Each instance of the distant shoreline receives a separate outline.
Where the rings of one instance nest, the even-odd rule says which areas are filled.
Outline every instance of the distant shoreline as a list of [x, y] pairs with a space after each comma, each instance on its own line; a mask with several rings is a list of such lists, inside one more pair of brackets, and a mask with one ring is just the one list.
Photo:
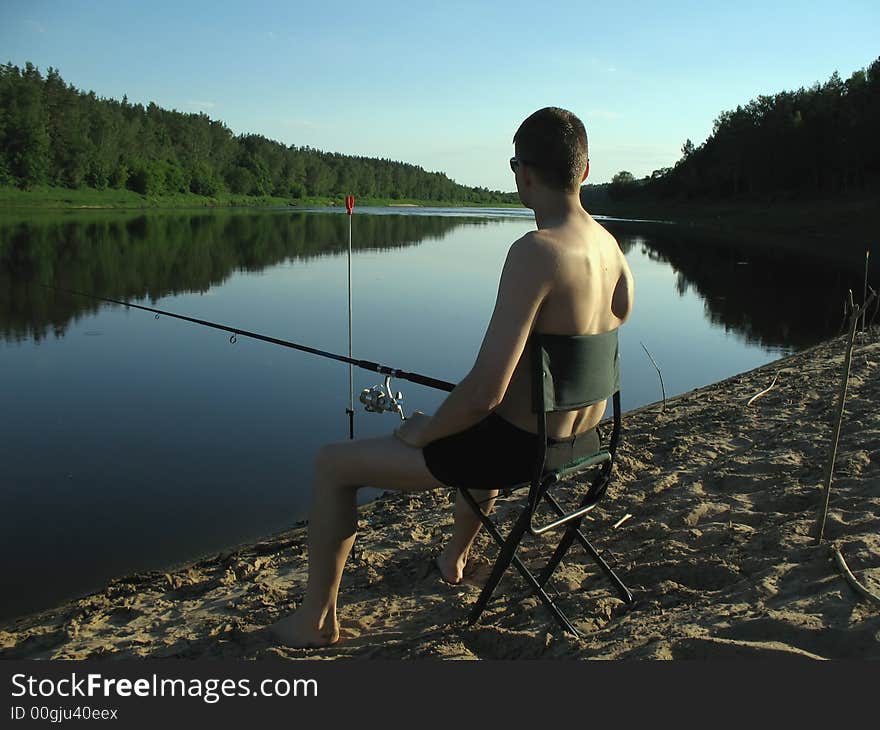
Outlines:
[[[674, 223], [698, 231], [702, 229], [711, 234], [711, 238], [747, 248], [774, 249], [849, 260], [863, 260], [866, 249], [877, 248], [876, 232], [880, 227], [880, 207], [871, 195], [848, 198], [765, 201], [734, 199], [723, 201], [611, 201], [607, 199], [592, 200], [586, 187], [582, 193], [582, 203], [591, 214], [632, 221]], [[291, 199], [269, 196], [246, 196], [227, 194], [212, 198], [189, 193], [149, 197], [127, 190], [108, 189], [103, 190], [44, 187], [28, 191], [9, 186], [0, 186], [0, 214], [26, 214], [30, 212], [167, 211], [177, 210], [286, 209], [293, 211], [310, 208], [342, 209], [344, 205], [344, 196]], [[521, 204], [376, 198], [356, 196], [356, 207], [411, 208], [465, 208], [526, 210]]]
[[[146, 196], [129, 190], [109, 189], [101, 191], [90, 189], [71, 189], [55, 187], [43, 187], [32, 190], [23, 190], [9, 186], [0, 186], [0, 211], [53, 210], [150, 210], [196, 208], [217, 209], [236, 207], [261, 208], [289, 207], [293, 209], [317, 207], [344, 207], [344, 196], [318, 196], [293, 199], [273, 196], [250, 196], [227, 194], [214, 197], [208, 197], [190, 193], [156, 196]], [[509, 203], [480, 203], [464, 201], [443, 201], [365, 197], [356, 197], [356, 207], [463, 207], [486, 208], [522, 208], [522, 206]]]
[[713, 239], [727, 240], [731, 245], [807, 252], [840, 258], [843, 253], [848, 258], [863, 261], [866, 249], [878, 250], [877, 231], [880, 227], [880, 207], [875, 196], [869, 195], [848, 198], [804, 199], [782, 201], [734, 199], [723, 201], [619, 201], [597, 200], [592, 203], [587, 195], [582, 193], [582, 203], [591, 214], [632, 220], [637, 219], [660, 221], [706, 230]]

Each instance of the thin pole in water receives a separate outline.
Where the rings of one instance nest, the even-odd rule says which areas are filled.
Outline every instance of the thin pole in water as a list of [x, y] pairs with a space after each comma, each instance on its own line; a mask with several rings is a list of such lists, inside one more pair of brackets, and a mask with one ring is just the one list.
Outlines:
[[861, 330], [865, 331], [866, 315], [866, 307], [868, 284], [869, 253], [870, 249], [866, 250], [863, 295], [863, 301], [862, 324]]
[[[355, 199], [351, 194], [346, 197], [346, 206], [349, 224], [348, 231], [348, 329], [349, 336], [348, 349], [348, 357], [352, 359], [352, 218]], [[349, 416], [350, 435], [350, 439], [354, 439], [354, 419], [353, 396], [353, 366], [349, 362], [349, 406], [346, 412]]]

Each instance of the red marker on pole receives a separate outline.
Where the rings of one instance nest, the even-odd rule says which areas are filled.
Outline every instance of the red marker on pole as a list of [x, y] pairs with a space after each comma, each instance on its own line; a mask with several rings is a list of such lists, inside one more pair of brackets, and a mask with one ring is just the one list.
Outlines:
[[[349, 218], [348, 253], [348, 295], [349, 317], [349, 357], [351, 360], [352, 354], [352, 270], [351, 266], [352, 256], [352, 231], [351, 224], [355, 200], [352, 195], [347, 195], [345, 201], [346, 207]], [[350, 439], [354, 439], [354, 420], [353, 397], [353, 366], [349, 364], [350, 397], [347, 412], [349, 416], [350, 432]]]

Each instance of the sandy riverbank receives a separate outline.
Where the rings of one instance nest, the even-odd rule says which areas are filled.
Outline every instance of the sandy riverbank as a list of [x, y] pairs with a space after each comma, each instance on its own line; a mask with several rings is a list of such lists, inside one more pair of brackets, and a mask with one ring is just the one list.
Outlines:
[[[298, 529], [164, 573], [132, 575], [111, 582], [105, 590], [46, 611], [0, 625], [0, 658], [238, 657], [341, 658], [741, 658], [782, 656], [880, 658], [880, 608], [859, 598], [840, 575], [828, 547], [837, 541], [857, 578], [876, 594], [880, 590], [880, 340], [877, 329], [857, 343], [826, 528], [826, 545], [815, 545], [815, 531], [845, 343], [842, 338], [670, 401], [664, 413], [658, 404], [626, 416], [616, 482], [588, 528], [635, 594], [636, 603], [625, 606], [575, 547], [551, 581], [561, 604], [587, 636], [580, 640], [564, 635], [537, 599], [527, 598], [519, 576], [510, 571], [480, 624], [470, 628], [463, 623], [496, 550], [483, 535], [474, 550], [465, 583], [455, 588], [442, 582], [430, 563], [452, 526], [447, 493], [386, 497], [362, 509], [359, 536], [341, 590], [342, 641], [332, 648], [305, 651], [274, 647], [259, 630], [289, 612], [301, 598], [306, 576], [305, 530]], [[776, 377], [776, 387], [747, 407], [748, 400]], [[538, 543], [529, 539], [521, 553], [528, 564]], [[616, 530], [611, 526], [626, 514], [634, 515]]]

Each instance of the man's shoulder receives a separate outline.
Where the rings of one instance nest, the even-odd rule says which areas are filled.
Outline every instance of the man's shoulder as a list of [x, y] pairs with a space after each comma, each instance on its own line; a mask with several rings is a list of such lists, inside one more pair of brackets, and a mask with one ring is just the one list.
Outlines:
[[511, 252], [515, 249], [520, 253], [536, 256], [552, 254], [558, 243], [552, 233], [545, 230], [534, 230], [528, 232], [520, 238], [515, 241], [511, 247]]
[[552, 276], [552, 272], [556, 267], [557, 254], [554, 249], [552, 243], [540, 235], [539, 231], [531, 231], [515, 241], [508, 250], [507, 259], [507, 265], [511, 273], [516, 272], [516, 276], [531, 279], [545, 279]]
[[516, 242], [524, 248], [545, 255], [553, 256], [568, 255], [571, 251], [582, 247], [612, 243], [616, 244], [616, 240], [611, 233], [597, 222], [591, 222], [591, 225], [581, 227], [576, 230], [555, 229], [551, 228], [531, 231]]

